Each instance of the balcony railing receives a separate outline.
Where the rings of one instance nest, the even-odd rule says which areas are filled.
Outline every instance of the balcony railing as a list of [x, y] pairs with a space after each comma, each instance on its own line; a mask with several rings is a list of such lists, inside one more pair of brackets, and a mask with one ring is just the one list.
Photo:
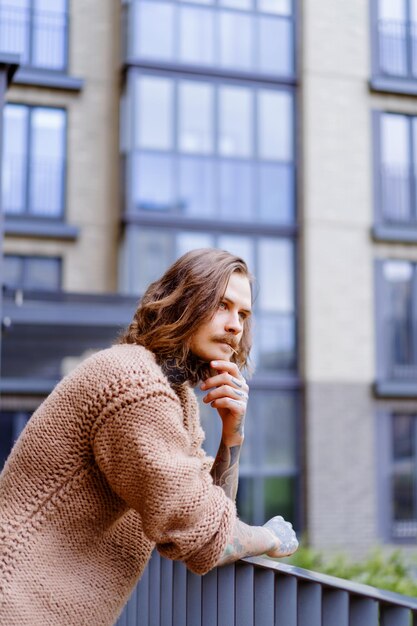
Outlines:
[[1, 3], [0, 8], [0, 52], [20, 55], [22, 66], [39, 69], [44, 69], [65, 72], [67, 68], [68, 52], [68, 15], [61, 11], [41, 11], [30, 8], [18, 7]]
[[383, 223], [387, 225], [398, 226], [405, 226], [417, 228], [417, 181], [416, 172], [411, 171], [411, 168], [401, 166], [385, 165], [381, 167], [380, 205], [381, 217]]
[[250, 558], [225, 567], [215, 569], [202, 577], [189, 573], [182, 563], [168, 561], [162, 558], [155, 552], [142, 578], [118, 621], [116, 626], [410, 626], [417, 623], [417, 599], [287, 565], [263, 558]]
[[379, 70], [381, 74], [386, 76], [413, 79], [417, 79], [417, 24], [413, 22], [393, 20], [378, 20], [378, 38]]

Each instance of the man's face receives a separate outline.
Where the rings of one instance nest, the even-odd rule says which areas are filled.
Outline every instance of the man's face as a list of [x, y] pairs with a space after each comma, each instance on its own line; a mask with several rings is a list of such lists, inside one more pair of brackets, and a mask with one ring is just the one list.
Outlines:
[[251, 292], [249, 280], [246, 276], [238, 272], [233, 272], [228, 281], [225, 292], [217, 310], [212, 318], [200, 326], [193, 336], [190, 345], [191, 351], [197, 356], [206, 361], [217, 360], [230, 360], [234, 353], [232, 347], [237, 351], [243, 332], [244, 321], [251, 313]]

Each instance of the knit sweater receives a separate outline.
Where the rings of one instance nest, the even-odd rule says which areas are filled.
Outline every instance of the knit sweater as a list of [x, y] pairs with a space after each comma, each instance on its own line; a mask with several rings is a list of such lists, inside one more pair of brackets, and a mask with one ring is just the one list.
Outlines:
[[188, 383], [174, 390], [150, 351], [138, 345], [118, 345], [97, 353], [83, 362], [58, 384], [33, 415], [14, 447], [0, 477], [0, 626], [110, 626], [115, 622], [145, 567], [155, 546], [164, 557], [182, 561], [195, 573], [204, 574], [216, 565], [230, 537], [236, 516], [235, 506], [220, 487], [213, 485], [210, 470], [211, 460], [201, 448], [204, 435], [199, 422], [197, 400]]

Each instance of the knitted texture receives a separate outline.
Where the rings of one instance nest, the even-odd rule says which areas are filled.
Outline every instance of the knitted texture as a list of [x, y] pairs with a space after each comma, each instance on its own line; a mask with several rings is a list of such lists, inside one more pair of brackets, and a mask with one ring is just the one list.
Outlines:
[[209, 472], [211, 461], [201, 448], [204, 435], [199, 422], [197, 399], [187, 383], [174, 391], [150, 352], [140, 345], [117, 345], [93, 355], [62, 380], [33, 415], [14, 447], [0, 477], [0, 626], [106, 626], [114, 624], [146, 565], [155, 546], [167, 558], [184, 561], [190, 570], [202, 575], [214, 567], [224, 550], [235, 522], [235, 506], [220, 487], [214, 486]]

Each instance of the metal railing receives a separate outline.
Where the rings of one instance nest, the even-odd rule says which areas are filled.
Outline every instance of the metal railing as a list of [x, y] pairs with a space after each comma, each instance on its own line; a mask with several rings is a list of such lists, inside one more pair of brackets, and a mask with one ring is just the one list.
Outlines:
[[189, 573], [182, 563], [167, 561], [154, 552], [142, 578], [118, 621], [116, 626], [417, 626], [417, 599], [382, 590], [369, 586], [298, 568], [259, 557], [241, 560], [231, 565], [215, 569], [202, 577]]
[[61, 11], [41, 11], [28, 7], [19, 7], [0, 4], [0, 51], [20, 55], [21, 59], [21, 65], [27, 67], [59, 71], [66, 71], [68, 58], [68, 14]]
[[417, 77], [417, 24], [411, 21], [391, 20], [378, 20], [378, 41], [379, 69], [381, 73], [389, 76], [416, 79]]

